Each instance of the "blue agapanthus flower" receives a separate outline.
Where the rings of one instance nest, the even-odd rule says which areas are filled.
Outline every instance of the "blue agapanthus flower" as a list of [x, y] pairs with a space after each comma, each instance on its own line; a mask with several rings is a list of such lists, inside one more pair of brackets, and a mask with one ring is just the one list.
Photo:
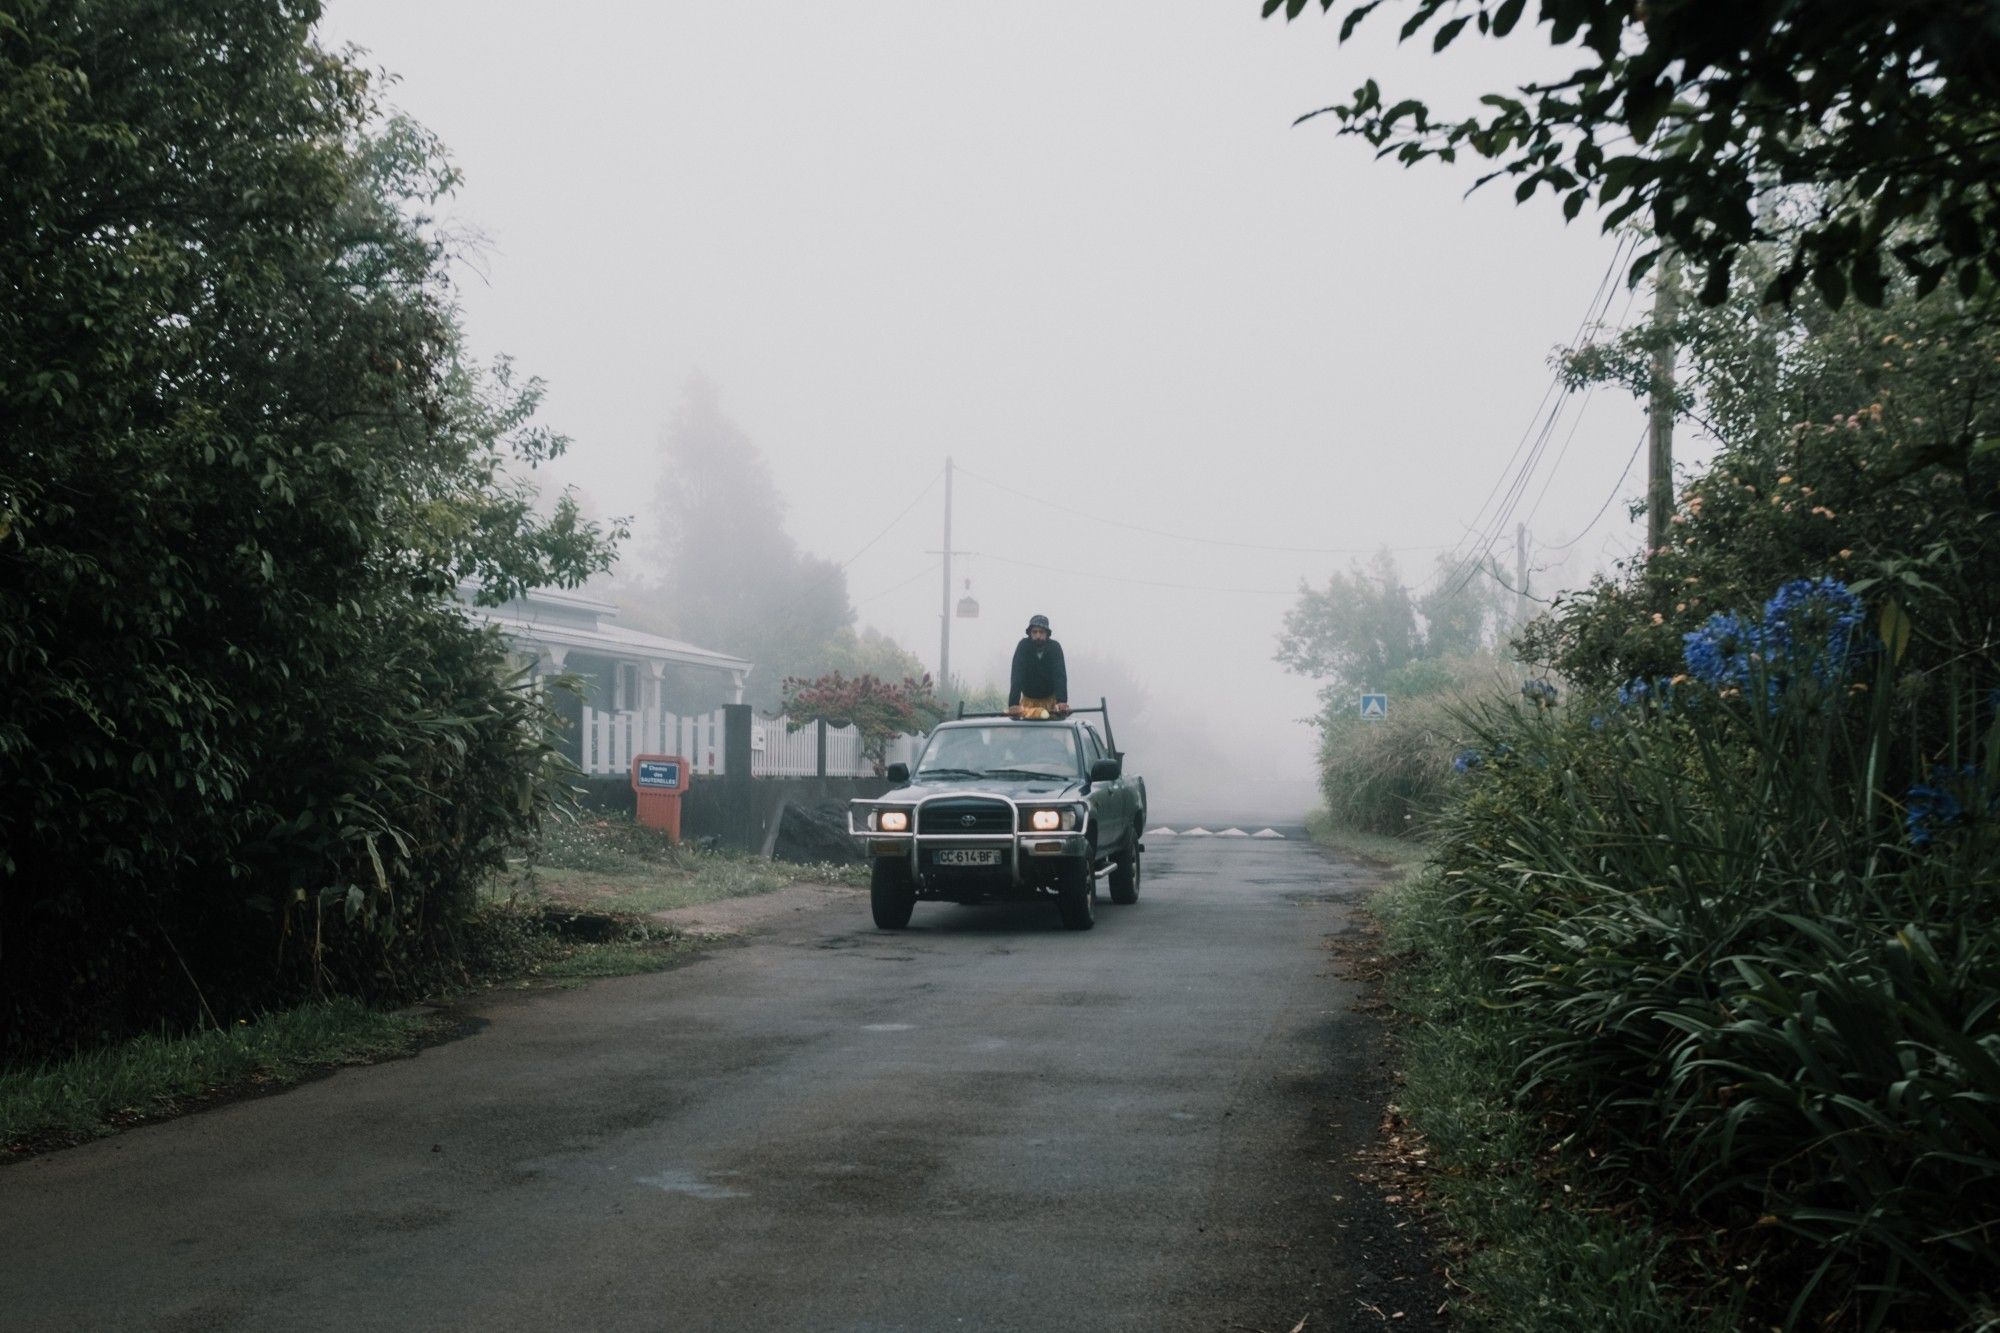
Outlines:
[[1926, 847], [1939, 836], [1970, 822], [1969, 809], [1976, 809], [1976, 801], [1969, 807], [1967, 798], [1975, 795], [1980, 780], [1977, 766], [1967, 765], [1955, 770], [1939, 764], [1932, 768], [1927, 782], [1912, 786], [1906, 794], [1905, 819], [1908, 840], [1913, 847]]
[[1765, 649], [1773, 666], [1792, 676], [1809, 676], [1826, 685], [1842, 677], [1859, 642], [1865, 612], [1861, 600], [1842, 583], [1829, 577], [1793, 580], [1781, 586], [1765, 604], [1762, 630]]
[[1684, 660], [1691, 675], [1711, 686], [1747, 686], [1760, 667], [1764, 647], [1761, 627], [1747, 622], [1733, 613], [1719, 612], [1714, 614], [1699, 628], [1683, 636]]
[[1463, 775], [1483, 766], [1484, 756], [1477, 749], [1468, 749], [1460, 752], [1454, 759], [1452, 765], [1454, 772]]
[[1630, 708], [1642, 706], [1650, 702], [1664, 708], [1673, 703], [1674, 687], [1672, 679], [1665, 677], [1650, 679], [1636, 677], [1627, 681], [1617, 692], [1617, 699], [1621, 707]]
[[1539, 708], [1551, 708], [1556, 706], [1559, 691], [1554, 684], [1546, 680], [1532, 679], [1523, 683], [1520, 693]]

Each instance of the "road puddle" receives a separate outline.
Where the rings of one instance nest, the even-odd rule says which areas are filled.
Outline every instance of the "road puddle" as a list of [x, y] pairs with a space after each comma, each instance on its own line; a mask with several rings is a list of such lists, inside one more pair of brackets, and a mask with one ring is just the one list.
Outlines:
[[705, 1180], [693, 1173], [668, 1169], [651, 1176], [634, 1177], [635, 1183], [704, 1200], [720, 1200], [749, 1197], [748, 1192]]

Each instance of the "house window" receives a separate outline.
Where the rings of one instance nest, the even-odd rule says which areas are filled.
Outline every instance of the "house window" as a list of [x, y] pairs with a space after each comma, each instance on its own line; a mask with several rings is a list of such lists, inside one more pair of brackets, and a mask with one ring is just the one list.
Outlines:
[[639, 688], [639, 672], [636, 664], [622, 663], [618, 665], [615, 706], [619, 711], [636, 710], [641, 706]]

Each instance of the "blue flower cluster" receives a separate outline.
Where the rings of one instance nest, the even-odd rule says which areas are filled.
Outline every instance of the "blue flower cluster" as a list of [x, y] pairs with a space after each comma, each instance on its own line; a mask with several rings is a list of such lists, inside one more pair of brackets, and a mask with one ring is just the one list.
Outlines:
[[1463, 775], [1483, 766], [1485, 757], [1477, 749], [1467, 749], [1459, 753], [1454, 759], [1452, 765], [1454, 772]]
[[1976, 766], [1967, 765], [1955, 770], [1940, 764], [1932, 768], [1927, 782], [1912, 786], [1906, 795], [1905, 822], [1908, 840], [1912, 847], [1928, 847], [1939, 835], [1972, 822], [1968, 810], [1977, 808], [1976, 792], [1979, 785], [1979, 771]]
[[1761, 620], [1752, 621], [1731, 612], [1716, 612], [1700, 628], [1683, 636], [1683, 657], [1691, 675], [1711, 686], [1747, 688], [1761, 678], [1772, 696], [1784, 684], [1807, 677], [1828, 685], [1844, 676], [1859, 643], [1864, 612], [1860, 598], [1835, 579], [1825, 577], [1787, 581], [1765, 604]]
[[1552, 683], [1545, 680], [1530, 680], [1523, 683], [1520, 691], [1523, 696], [1539, 708], [1552, 708], [1556, 706], [1558, 695], [1558, 688]]
[[1740, 687], [1749, 683], [1763, 657], [1763, 635], [1760, 626], [1749, 623], [1733, 613], [1719, 612], [1714, 614], [1698, 629], [1683, 636], [1683, 657], [1691, 675], [1712, 686], [1734, 685]]
[[1617, 694], [1617, 700], [1621, 707], [1629, 708], [1641, 706], [1651, 701], [1665, 707], [1672, 703], [1674, 690], [1671, 678], [1660, 677], [1652, 680], [1634, 678], [1620, 687]]
[[1842, 583], [1828, 577], [1795, 580], [1782, 585], [1765, 604], [1763, 626], [1765, 645], [1771, 659], [1795, 675], [1808, 675], [1826, 685], [1842, 677], [1859, 639], [1864, 616], [1861, 600]]

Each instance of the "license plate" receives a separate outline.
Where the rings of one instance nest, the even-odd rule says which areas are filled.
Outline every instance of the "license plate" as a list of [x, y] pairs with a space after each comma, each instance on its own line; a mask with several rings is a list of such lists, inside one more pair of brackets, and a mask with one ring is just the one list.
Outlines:
[[934, 851], [931, 862], [936, 865], [963, 866], [996, 866], [1002, 863], [1002, 852], [995, 849], [955, 849]]

